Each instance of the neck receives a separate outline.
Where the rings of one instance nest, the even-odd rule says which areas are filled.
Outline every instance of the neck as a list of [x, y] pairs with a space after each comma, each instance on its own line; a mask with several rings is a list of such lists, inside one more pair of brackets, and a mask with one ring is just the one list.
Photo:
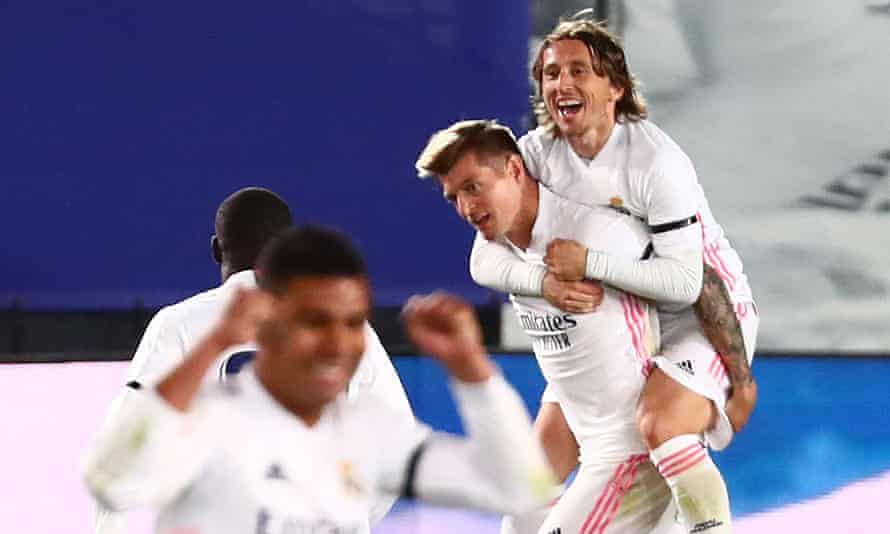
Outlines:
[[248, 270], [252, 270], [252, 267], [240, 267], [233, 264], [229, 262], [223, 262], [220, 266], [220, 272], [222, 281], [224, 282], [229, 279], [232, 275]]
[[272, 372], [263, 365], [261, 358], [254, 358], [253, 371], [262, 386], [269, 394], [275, 400], [288, 411], [303, 421], [305, 425], [311, 427], [318, 423], [321, 418], [324, 406], [309, 407], [293, 398], [290, 390], [281, 388], [280, 381], [273, 380], [271, 376]]
[[523, 250], [527, 249], [530, 244], [533, 228], [538, 214], [539, 198], [539, 186], [537, 182], [528, 177], [523, 181], [520, 202], [520, 209], [516, 219], [511, 228], [505, 234], [507, 238], [512, 243]]
[[566, 139], [574, 151], [580, 156], [587, 159], [592, 159], [596, 157], [608, 140], [615, 126], [615, 121], [612, 119], [597, 127], [592, 128], [577, 136], [567, 136]]

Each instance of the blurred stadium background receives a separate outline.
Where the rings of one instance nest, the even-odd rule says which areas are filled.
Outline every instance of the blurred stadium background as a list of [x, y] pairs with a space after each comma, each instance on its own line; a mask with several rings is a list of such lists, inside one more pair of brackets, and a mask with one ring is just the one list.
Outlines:
[[[78, 479], [78, 458], [116, 390], [144, 325], [157, 308], [219, 283], [208, 247], [215, 207], [229, 193], [248, 184], [270, 187], [288, 199], [298, 220], [324, 223], [352, 234], [369, 259], [379, 308], [375, 321], [420, 417], [443, 429], [460, 429], [438, 368], [410, 354], [394, 317], [399, 303], [411, 293], [443, 288], [472, 299], [485, 323], [488, 343], [534, 410], [543, 385], [532, 358], [510, 331], [502, 297], [474, 286], [465, 267], [472, 234], [432, 189], [414, 178], [413, 160], [431, 132], [459, 118], [493, 117], [523, 132], [530, 126], [528, 55], [558, 17], [591, 6], [624, 36], [630, 63], [642, 81], [656, 121], [690, 153], [715, 213], [742, 255], [762, 314], [756, 369], [762, 396], [751, 424], [730, 449], [715, 456], [728, 481], [739, 532], [885, 532], [890, 528], [876, 512], [890, 496], [890, 80], [890, 3], [879, 1], [796, 0], [735, 2], [706, 0], [568, 1], [373, 0], [237, 3], [232, 1], [77, 3], [40, 1], [0, 5], [3, 75], [0, 222], [0, 389], [4, 401], [0, 426], [0, 532], [57, 533], [90, 532], [93, 508]], [[497, 518], [401, 503], [377, 533], [497, 532]], [[132, 532], [147, 533], [149, 516], [139, 515]]]

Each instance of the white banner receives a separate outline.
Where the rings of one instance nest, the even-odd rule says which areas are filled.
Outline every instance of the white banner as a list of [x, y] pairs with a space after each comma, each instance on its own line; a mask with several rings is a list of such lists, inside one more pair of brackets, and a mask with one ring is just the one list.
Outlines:
[[713, 210], [743, 258], [762, 317], [759, 349], [770, 351], [845, 351], [890, 352], [890, 9], [881, 1], [800, 0], [731, 2], [727, 0], [642, 0], [629, 3], [624, 36], [630, 65], [640, 78], [655, 121], [677, 140], [692, 157]]

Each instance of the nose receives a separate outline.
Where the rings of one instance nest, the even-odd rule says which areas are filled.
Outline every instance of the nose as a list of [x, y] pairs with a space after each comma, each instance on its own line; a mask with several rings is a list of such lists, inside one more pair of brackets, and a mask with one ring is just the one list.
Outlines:
[[472, 212], [473, 207], [473, 203], [465, 195], [459, 194], [457, 197], [457, 210], [460, 216], [465, 220], [469, 220]]
[[572, 84], [572, 79], [571, 74], [566, 70], [564, 70], [559, 73], [557, 80], [557, 86], [560, 91], [568, 87]]
[[357, 329], [349, 324], [340, 324], [336, 325], [332, 325], [325, 331], [323, 352], [327, 357], [336, 359], [347, 358], [357, 353], [360, 354], [364, 349], [364, 333], [362, 329]]

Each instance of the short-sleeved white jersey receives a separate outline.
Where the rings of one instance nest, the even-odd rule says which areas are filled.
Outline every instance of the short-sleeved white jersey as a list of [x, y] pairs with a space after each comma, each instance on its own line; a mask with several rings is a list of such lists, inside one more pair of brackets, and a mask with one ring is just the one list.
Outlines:
[[[622, 460], [632, 453], [642, 453], [646, 450], [634, 422], [634, 411], [648, 372], [648, 362], [655, 345], [658, 329], [655, 313], [646, 301], [605, 285], [603, 302], [595, 312], [584, 314], [567, 313], [551, 305], [544, 298], [510, 295], [518, 318], [525, 332], [531, 337], [535, 354], [548, 385], [548, 393], [559, 402], [568, 423], [580, 444], [583, 462]], [[541, 264], [548, 243], [555, 238], [572, 239], [591, 249], [633, 259], [643, 256], [649, 244], [648, 230], [640, 220], [610, 208], [585, 206], [554, 194], [540, 186], [539, 208], [529, 247], [524, 251], [512, 246], [515, 253], [526, 262]]]
[[172, 408], [152, 388], [135, 391], [131, 402], [121, 409], [127, 415], [105, 426], [86, 458], [85, 479], [94, 496], [109, 509], [118, 510], [149, 504], [160, 509], [155, 530], [160, 533], [268, 534], [311, 533], [367, 533], [369, 509], [377, 498], [401, 493], [410, 479], [417, 496], [442, 504], [468, 504], [485, 509], [512, 511], [544, 505], [557, 489], [543, 453], [533, 436], [530, 420], [518, 395], [498, 374], [479, 384], [455, 383], [454, 388], [469, 437], [464, 439], [432, 434], [427, 427], [404, 419], [384, 403], [372, 398], [356, 404], [341, 396], [326, 406], [315, 425], [309, 425], [277, 402], [249, 366], [225, 384], [204, 384], [185, 413]]
[[[689, 232], [677, 233], [684, 239], [702, 239], [704, 260], [724, 279], [734, 302], [751, 302], [753, 297], [739, 256], [730, 244], [712, 213], [691, 161], [683, 151], [665, 132], [647, 120], [616, 123], [606, 143], [596, 156], [590, 160], [580, 157], [563, 138], [556, 138], [540, 127], [528, 133], [519, 140], [520, 150], [531, 175], [559, 195], [584, 204], [596, 206], [609, 205], [620, 207], [645, 221], [651, 228], [684, 220], [697, 214], [702, 225], [699, 235]], [[654, 249], [658, 255], [658, 242]]]

